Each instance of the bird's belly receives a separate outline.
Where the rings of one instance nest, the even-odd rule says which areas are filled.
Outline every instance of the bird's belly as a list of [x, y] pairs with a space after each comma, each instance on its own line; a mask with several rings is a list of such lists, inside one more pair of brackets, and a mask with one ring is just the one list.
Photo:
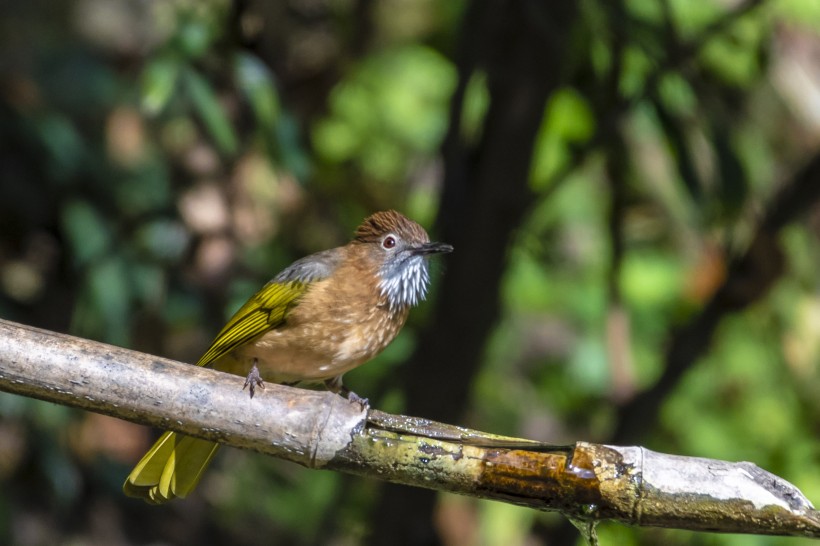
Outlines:
[[321, 381], [337, 377], [375, 357], [393, 340], [404, 322], [406, 315], [397, 316], [391, 313], [379, 311], [370, 313], [365, 320], [352, 320], [342, 314], [322, 320], [312, 320], [307, 323], [287, 324], [266, 333], [252, 342], [233, 351], [237, 360], [229, 371], [243, 376], [250, 368], [251, 363], [255, 358], [263, 380], [282, 383], [306, 381]]

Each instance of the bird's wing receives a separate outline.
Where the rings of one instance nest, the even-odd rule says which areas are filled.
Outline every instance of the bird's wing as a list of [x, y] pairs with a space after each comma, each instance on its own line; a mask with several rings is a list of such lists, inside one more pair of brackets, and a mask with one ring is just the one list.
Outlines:
[[278, 274], [273, 280], [273, 282], [295, 282], [308, 283], [328, 277], [338, 266], [341, 261], [343, 254], [342, 247], [340, 247], [315, 253], [294, 262]]
[[340, 260], [338, 248], [314, 254], [296, 261], [284, 270], [249, 299], [234, 315], [217, 335], [209, 348], [197, 362], [198, 366], [208, 366], [235, 349], [253, 340], [266, 332], [279, 326], [284, 322], [289, 310], [307, 290], [311, 283], [328, 277], [335, 270]]

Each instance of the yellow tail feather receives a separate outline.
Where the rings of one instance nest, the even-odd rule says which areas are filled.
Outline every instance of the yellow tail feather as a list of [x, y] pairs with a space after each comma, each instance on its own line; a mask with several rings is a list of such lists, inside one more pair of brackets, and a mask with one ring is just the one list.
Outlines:
[[218, 444], [208, 441], [177, 434], [176, 432], [165, 432], [134, 468], [122, 487], [126, 495], [143, 499], [150, 503], [159, 504], [167, 502], [177, 497], [186, 497], [196, 486], [201, 478], [203, 472], [218, 449]]

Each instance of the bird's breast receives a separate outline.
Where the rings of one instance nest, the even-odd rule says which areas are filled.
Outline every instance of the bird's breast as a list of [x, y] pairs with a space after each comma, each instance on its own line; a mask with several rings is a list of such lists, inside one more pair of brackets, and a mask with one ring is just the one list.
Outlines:
[[283, 325], [266, 333], [250, 344], [237, 350], [237, 355], [245, 359], [256, 358], [264, 380], [283, 382], [332, 379], [360, 365], [379, 354], [396, 336], [406, 320], [410, 308], [398, 309], [392, 308], [386, 303], [374, 284], [362, 282], [338, 283], [332, 277], [312, 284], [296, 306], [290, 310]]
[[[373, 307], [364, 319], [347, 324], [341, 329], [345, 331], [338, 335], [333, 360], [340, 363], [347, 362], [365, 362], [380, 353], [395, 337], [404, 323], [406, 316], [389, 311], [385, 308]], [[328, 329], [333, 330], [336, 326], [329, 324]]]

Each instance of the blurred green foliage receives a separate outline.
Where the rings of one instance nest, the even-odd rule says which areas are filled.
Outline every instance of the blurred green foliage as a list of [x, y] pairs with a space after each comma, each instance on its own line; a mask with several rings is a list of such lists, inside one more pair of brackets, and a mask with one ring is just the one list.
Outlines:
[[[221, 0], [156, 2], [78, 0], [55, 7], [41, 0], [2, 8], [0, 20], [0, 317], [194, 362], [229, 314], [274, 273], [301, 255], [345, 242], [359, 220], [376, 209], [397, 207], [431, 228], [436, 217], [443, 174], [441, 153], [460, 72], [455, 60], [465, 2], [340, 2], [230, 3]], [[727, 2], [632, 0], [621, 4], [582, 1], [563, 86], [546, 101], [529, 174], [536, 205], [519, 223], [500, 288], [502, 308], [476, 378], [464, 425], [560, 443], [608, 438], [624, 401], [656, 384], [671, 335], [700, 311], [722, 282], [732, 258], [742, 253], [772, 194], [816, 150], [820, 128], [811, 108], [819, 90], [820, 10], [816, 2], [772, 0], [736, 15]], [[379, 484], [298, 468], [247, 453], [225, 452], [193, 499], [152, 511], [120, 495], [120, 481], [151, 440], [140, 427], [0, 393], [0, 542], [24, 545], [80, 543], [364, 543]], [[710, 352], [677, 385], [643, 444], [660, 451], [753, 462], [796, 483], [812, 500], [820, 498], [818, 423], [820, 419], [820, 317], [817, 212], [783, 232], [783, 276], [766, 297], [721, 323]], [[558, 518], [507, 505], [444, 496], [437, 508], [438, 528], [451, 544], [539, 544]], [[351, 385], [383, 410], [402, 412], [405, 393], [394, 377], [416, 345], [417, 332], [432, 311], [429, 304], [414, 312], [408, 327], [377, 361], [347, 376]], [[600, 530], [601, 544], [782, 544], [777, 538], [721, 536], [605, 525]], [[486, 74], [480, 66], [466, 77], [459, 136], [467, 143], [480, 143], [491, 99]], [[614, 184], [624, 193], [618, 214], [623, 254], [616, 257], [611, 217]], [[609, 168], [619, 160], [625, 165], [620, 183]]]

